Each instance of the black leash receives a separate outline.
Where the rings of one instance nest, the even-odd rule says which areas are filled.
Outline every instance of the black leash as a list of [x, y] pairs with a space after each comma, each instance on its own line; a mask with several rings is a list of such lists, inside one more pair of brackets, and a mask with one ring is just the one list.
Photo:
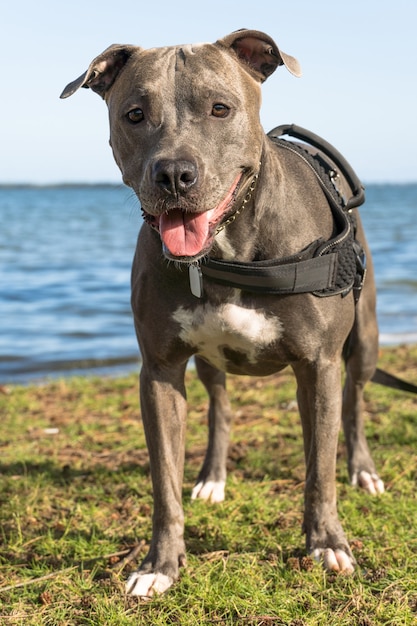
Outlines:
[[371, 380], [373, 382], [380, 385], [391, 388], [410, 393], [417, 394], [417, 386], [410, 383], [402, 380], [378, 368], [377, 368]]

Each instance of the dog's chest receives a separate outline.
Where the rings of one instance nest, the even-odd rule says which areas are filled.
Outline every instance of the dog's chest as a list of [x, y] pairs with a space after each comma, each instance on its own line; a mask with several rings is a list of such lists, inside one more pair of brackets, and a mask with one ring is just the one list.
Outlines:
[[248, 308], [244, 307], [238, 302], [229, 302], [217, 306], [205, 304], [191, 310], [180, 307], [173, 313], [173, 318], [180, 326], [179, 336], [184, 342], [193, 347], [197, 354], [219, 369], [233, 371], [252, 367], [259, 363], [266, 351], [269, 351], [282, 335], [282, 325], [278, 318], [268, 315], [261, 309]]

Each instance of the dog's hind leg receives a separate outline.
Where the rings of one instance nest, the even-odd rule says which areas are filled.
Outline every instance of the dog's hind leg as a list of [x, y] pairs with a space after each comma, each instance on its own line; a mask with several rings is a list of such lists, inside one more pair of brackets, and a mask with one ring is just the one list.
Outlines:
[[196, 356], [195, 361], [198, 375], [209, 395], [209, 409], [208, 413], [209, 431], [208, 445], [203, 465], [197, 479], [196, 484], [192, 491], [192, 499], [198, 498], [213, 502], [222, 502], [225, 496], [226, 464], [230, 430], [232, 419], [232, 414], [226, 390], [226, 375]]
[[[365, 384], [371, 379], [374, 373], [378, 357], [378, 331], [376, 315], [376, 301], [373, 272], [372, 261], [368, 254], [367, 275], [362, 293], [356, 306], [356, 316], [354, 325], [344, 349], [344, 356], [346, 367], [346, 379], [344, 389], [342, 414], [344, 431], [348, 455], [348, 467], [351, 483], [360, 487], [374, 495], [384, 491], [384, 485], [377, 473], [365, 436], [363, 418], [363, 392]], [[362, 227], [359, 223], [358, 233], [364, 243]]]

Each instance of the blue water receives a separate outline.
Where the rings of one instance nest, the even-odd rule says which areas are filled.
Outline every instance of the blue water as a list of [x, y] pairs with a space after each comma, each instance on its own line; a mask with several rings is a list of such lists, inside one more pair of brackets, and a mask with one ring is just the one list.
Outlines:
[[[0, 382], [25, 382], [39, 378], [95, 371], [113, 373], [138, 367], [139, 361], [130, 308], [130, 265], [141, 220], [139, 206], [130, 190], [122, 186], [96, 186], [28, 187], [0, 187]], [[375, 263], [378, 294], [378, 314], [382, 344], [417, 343], [417, 184], [404, 185], [368, 185], [366, 191], [367, 201], [361, 211]]]

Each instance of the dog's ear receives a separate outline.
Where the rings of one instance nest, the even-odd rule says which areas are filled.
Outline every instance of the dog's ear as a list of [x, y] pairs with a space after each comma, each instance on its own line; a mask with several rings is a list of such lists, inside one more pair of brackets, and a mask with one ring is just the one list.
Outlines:
[[60, 96], [60, 98], [66, 98], [70, 96], [81, 87], [86, 88], [90, 88], [104, 98], [107, 91], [111, 87], [128, 60], [134, 52], [141, 49], [131, 45], [123, 45], [115, 44], [109, 47], [92, 61], [87, 71], [78, 78], [67, 85]]
[[260, 31], [241, 29], [230, 34], [217, 42], [219, 44], [228, 48], [232, 48], [240, 59], [246, 63], [248, 67], [255, 71], [256, 75], [262, 82], [272, 74], [278, 66], [283, 65], [293, 74], [298, 77], [301, 76], [301, 68], [297, 59], [281, 51], [271, 37]]

